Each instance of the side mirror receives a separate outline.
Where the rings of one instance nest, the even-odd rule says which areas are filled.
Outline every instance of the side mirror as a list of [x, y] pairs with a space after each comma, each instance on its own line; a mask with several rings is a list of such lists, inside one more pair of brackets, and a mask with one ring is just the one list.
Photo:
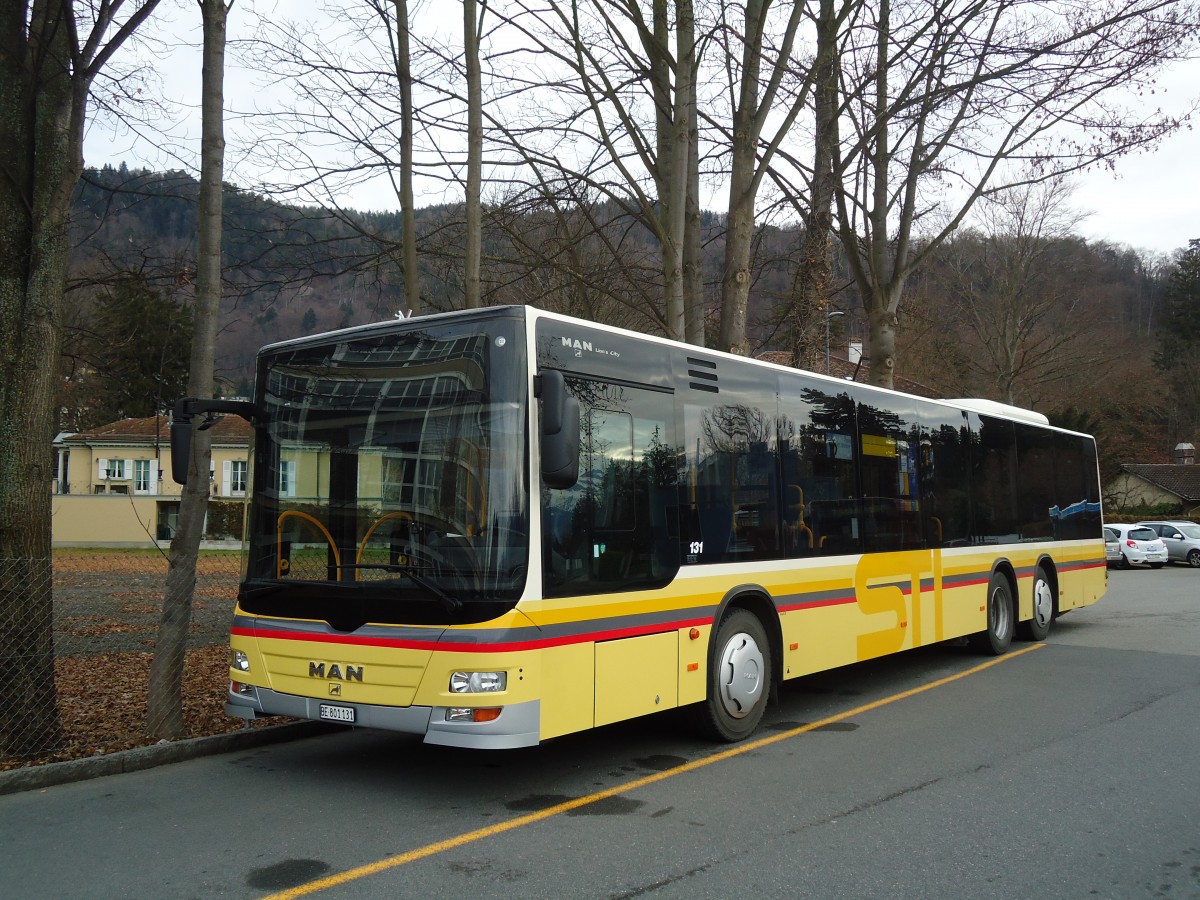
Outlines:
[[554, 489], [568, 489], [578, 481], [579, 467], [580, 401], [568, 392], [561, 372], [549, 370], [540, 375], [538, 381], [538, 395], [541, 400], [540, 433], [541, 437], [541, 476], [547, 486]]
[[[174, 403], [170, 434], [172, 478], [180, 485], [187, 485], [194, 429], [207, 430], [219, 420], [215, 413], [227, 413], [241, 416], [253, 425], [256, 420], [256, 409], [251, 402], [245, 401], [181, 398]], [[194, 420], [196, 416], [204, 416], [198, 424]]]
[[170, 427], [171, 465], [173, 480], [180, 485], [187, 485], [193, 433], [192, 415], [181, 413], [181, 406], [187, 401], [181, 400], [176, 402]]

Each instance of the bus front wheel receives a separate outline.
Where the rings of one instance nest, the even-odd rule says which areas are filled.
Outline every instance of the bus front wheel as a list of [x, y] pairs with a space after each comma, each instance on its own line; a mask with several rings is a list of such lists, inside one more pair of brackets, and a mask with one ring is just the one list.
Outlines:
[[998, 656], [1006, 652], [1012, 642], [1014, 630], [1014, 607], [1011, 587], [1007, 578], [1001, 572], [994, 572], [989, 583], [986, 609], [987, 619], [987, 629], [970, 637], [969, 643], [975, 649], [986, 654]]
[[771, 666], [770, 645], [764, 627], [758, 618], [747, 610], [738, 608], [725, 615], [716, 631], [710, 657], [707, 700], [697, 709], [697, 723], [705, 736], [728, 742], [740, 741], [753, 733], [762, 719], [770, 691]]

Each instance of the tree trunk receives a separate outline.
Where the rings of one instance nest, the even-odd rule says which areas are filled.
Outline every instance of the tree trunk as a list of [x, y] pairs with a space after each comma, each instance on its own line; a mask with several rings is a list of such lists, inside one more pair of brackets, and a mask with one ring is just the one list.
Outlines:
[[32, 756], [57, 746], [61, 740], [54, 675], [51, 560], [51, 476], [47, 443], [54, 434], [54, 386], [61, 341], [62, 304], [67, 262], [69, 199], [81, 169], [80, 151], [86, 78], [72, 78], [70, 4], [36, 2], [30, 11], [26, 43], [25, 4], [7, 4], [0, 16], [0, 148], [5, 174], [0, 181], [0, 396], [0, 757]]
[[401, 249], [406, 301], [410, 315], [421, 314], [420, 283], [417, 259], [413, 183], [413, 108], [410, 54], [409, 24], [406, 0], [395, 0], [397, 36], [397, 53], [396, 68], [401, 100], [400, 169], [400, 200], [402, 219]]
[[481, 228], [481, 193], [482, 147], [483, 141], [481, 79], [479, 52], [479, 35], [481, 24], [475, 0], [464, 0], [464, 44], [468, 102], [468, 156], [465, 198], [466, 225], [464, 271], [464, 299], [466, 308], [477, 308], [482, 306], [480, 287], [480, 261], [482, 241]]
[[0, 231], [0, 756], [30, 756], [52, 748], [61, 741], [54, 675], [51, 578], [51, 471], [48, 444], [55, 430], [55, 390], [62, 336], [63, 304], [68, 255], [70, 201], [82, 169], [82, 146], [87, 97], [94, 77], [110, 55], [150, 14], [160, 0], [144, 0], [104, 43], [111, 18], [78, 46], [74, 5], [68, 0], [0, 3]]
[[870, 298], [864, 297], [869, 322], [868, 343], [870, 358], [868, 382], [874, 385], [892, 389], [895, 368], [896, 338], [898, 322], [894, 305], [883, 291], [877, 291]]
[[690, 105], [688, 173], [683, 265], [684, 285], [686, 342], [704, 348], [706, 341], [706, 315], [701, 238], [701, 213], [699, 197], [699, 136], [697, 106], [693, 78], [693, 97]]
[[[221, 294], [221, 261], [223, 158], [223, 76], [228, 6], [224, 0], [200, 0], [203, 20], [202, 143], [198, 227], [196, 296], [188, 394], [196, 399], [213, 397], [215, 346]], [[195, 431], [188, 477], [181, 500], [178, 529], [172, 541], [164, 601], [150, 674], [146, 727], [154, 738], [176, 738], [183, 735], [182, 684], [187, 636], [190, 628], [197, 559], [208, 505], [211, 458], [210, 430]]]
[[813, 68], [815, 112], [813, 170], [808, 213], [804, 218], [804, 232], [791, 329], [793, 360], [795, 366], [814, 368], [815, 352], [829, 311], [831, 263], [830, 258], [834, 190], [833, 161], [833, 143], [836, 139], [837, 70], [836, 61], [837, 22], [835, 18], [833, 0], [820, 0], [817, 27], [817, 57]]
[[754, 224], [753, 197], [751, 193], [752, 173], [745, 167], [753, 165], [753, 148], [739, 150], [739, 143], [735, 138], [734, 153], [734, 166], [730, 184], [730, 200], [728, 213], [718, 349], [740, 355], [748, 355], [749, 349], [746, 333], [750, 279], [749, 263], [751, 256]]
[[694, 101], [693, 69], [694, 65], [694, 25], [691, 0], [676, 0], [676, 14], [675, 94], [670, 129], [669, 157], [658, 162], [666, 171], [667, 191], [663, 201], [668, 205], [662, 253], [662, 262], [667, 331], [667, 337], [685, 341], [687, 332], [684, 268], [686, 229], [691, 108]]

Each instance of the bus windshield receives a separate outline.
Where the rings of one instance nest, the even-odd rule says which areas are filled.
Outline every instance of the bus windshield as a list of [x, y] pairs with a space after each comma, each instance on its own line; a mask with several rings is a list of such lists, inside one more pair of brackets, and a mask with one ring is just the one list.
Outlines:
[[517, 319], [495, 318], [351, 332], [335, 343], [295, 342], [263, 353], [258, 374], [256, 404], [265, 414], [255, 440], [252, 501], [247, 538], [248, 560], [240, 606], [248, 613], [322, 619], [341, 631], [372, 623], [460, 622], [495, 617], [498, 603], [514, 604], [524, 585], [528, 562], [527, 410], [525, 353]]

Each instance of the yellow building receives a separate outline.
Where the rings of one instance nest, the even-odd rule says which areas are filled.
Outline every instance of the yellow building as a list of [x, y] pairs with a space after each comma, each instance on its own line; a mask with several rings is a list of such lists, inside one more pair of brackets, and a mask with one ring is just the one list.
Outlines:
[[[60, 435], [54, 443], [56, 469], [53, 486], [53, 542], [55, 546], [149, 546], [169, 542], [176, 527], [181, 489], [170, 476], [171, 458], [168, 417], [125, 419], [82, 432]], [[225, 416], [211, 429], [212, 441], [211, 497], [215, 500], [243, 500], [247, 491], [250, 425], [238, 416]], [[215, 538], [240, 539], [240, 535], [210, 535]]]

